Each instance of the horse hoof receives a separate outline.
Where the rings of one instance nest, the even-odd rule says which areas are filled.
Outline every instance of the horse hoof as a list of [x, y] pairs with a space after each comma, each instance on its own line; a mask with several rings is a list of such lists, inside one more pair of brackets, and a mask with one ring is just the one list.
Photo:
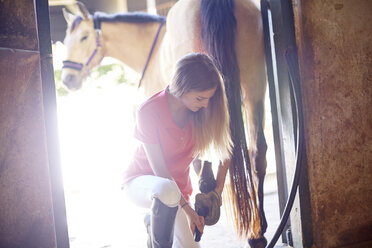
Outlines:
[[267, 244], [267, 241], [265, 237], [262, 237], [258, 239], [248, 239], [248, 242], [251, 248], [265, 248]]
[[195, 211], [200, 215], [204, 217], [205, 225], [213, 225], [217, 223], [220, 217], [220, 206], [219, 201], [220, 201], [216, 193], [212, 192], [208, 194], [199, 193], [195, 195]]

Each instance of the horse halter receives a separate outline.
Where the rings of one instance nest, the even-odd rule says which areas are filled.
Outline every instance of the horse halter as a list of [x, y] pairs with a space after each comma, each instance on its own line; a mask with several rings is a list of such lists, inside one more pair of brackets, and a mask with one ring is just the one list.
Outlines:
[[[96, 32], [96, 47], [85, 64], [80, 63], [69, 60], [67, 60], [63, 61], [63, 65], [62, 68], [68, 68], [79, 71], [82, 71], [84, 67], [88, 67], [91, 62], [97, 53], [99, 48], [101, 47], [100, 40], [101, 26], [101, 22], [98, 15], [94, 14], [93, 18], [94, 28]], [[166, 21], [161, 19], [160, 24], [154, 39], [150, 50], [144, 67], [142, 73], [141, 78], [140, 78], [138, 87], [139, 89], [141, 85], [150, 60], [157, 42], [160, 32]]]
[[140, 77], [138, 88], [140, 88], [146, 71], [150, 60], [156, 44], [161, 30], [165, 23], [165, 20], [162, 20], [160, 23], [160, 24], [155, 37], [154, 39], [150, 50], [144, 67], [143, 69], [141, 79]]
[[80, 63], [69, 60], [67, 60], [63, 61], [63, 65], [62, 68], [68, 68], [73, 69], [78, 71], [82, 71], [84, 67], [88, 67], [91, 62], [97, 53], [99, 48], [101, 47], [100, 40], [100, 32], [101, 32], [99, 23], [96, 17], [93, 18], [95, 32], [96, 34], [96, 47], [90, 56], [85, 64]]

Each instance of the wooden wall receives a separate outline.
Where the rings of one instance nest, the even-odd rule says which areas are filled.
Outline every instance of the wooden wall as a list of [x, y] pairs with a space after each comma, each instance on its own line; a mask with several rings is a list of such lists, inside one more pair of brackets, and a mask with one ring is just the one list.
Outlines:
[[371, 71], [372, 65], [372, 2], [367, 0], [332, 0], [328, 1], [318, 0], [292, 0], [295, 16], [296, 37], [298, 48], [304, 114], [307, 157], [310, 192], [311, 210], [314, 240], [314, 247], [322, 248], [335, 247], [372, 247], [372, 75]]
[[48, 143], [46, 111], [54, 105], [45, 106], [45, 87], [49, 83], [51, 89], [54, 89], [53, 81], [44, 82], [45, 68], [52, 68], [51, 55], [41, 52], [41, 48], [46, 44], [50, 46], [50, 37], [40, 42], [46, 29], [38, 31], [40, 25], [49, 26], [48, 19], [38, 23], [37, 5], [43, 5], [44, 9], [42, 15], [48, 17], [47, 1], [30, 1], [22, 0], [16, 1], [6, 0], [0, 2], [0, 140], [0, 247], [11, 248], [15, 247], [42, 248], [51, 248], [57, 245], [55, 220], [54, 214], [58, 207], [53, 208], [53, 197], [52, 193], [53, 185], [50, 174], [54, 169], [50, 167], [50, 161], [57, 158], [51, 151]]

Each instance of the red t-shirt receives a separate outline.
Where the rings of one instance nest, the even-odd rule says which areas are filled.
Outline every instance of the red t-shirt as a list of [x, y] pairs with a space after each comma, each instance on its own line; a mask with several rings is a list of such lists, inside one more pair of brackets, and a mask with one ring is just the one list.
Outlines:
[[[137, 112], [137, 122], [135, 130], [135, 136], [141, 143], [153, 144], [160, 144], [163, 152], [163, 155], [167, 169], [176, 182], [184, 197], [188, 200], [192, 192], [192, 187], [189, 175], [190, 164], [194, 158], [193, 155], [193, 150], [195, 143], [191, 136], [192, 125], [190, 120], [185, 128], [181, 129], [173, 120], [171, 114], [165, 89], [150, 98], [140, 106]], [[141, 144], [137, 149], [133, 158], [128, 168], [124, 174], [124, 184], [136, 177], [143, 175], [154, 175], [144, 150], [143, 144]]]

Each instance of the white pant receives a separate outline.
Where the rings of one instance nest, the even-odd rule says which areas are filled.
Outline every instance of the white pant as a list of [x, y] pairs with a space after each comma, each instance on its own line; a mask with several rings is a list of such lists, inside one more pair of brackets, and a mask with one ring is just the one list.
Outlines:
[[[124, 186], [124, 191], [129, 199], [137, 206], [145, 208], [150, 208], [154, 197], [160, 200], [161, 202], [170, 207], [174, 207], [178, 205], [181, 198], [181, 193], [177, 185], [174, 181], [165, 178], [149, 175], [140, 176], [132, 180]], [[173, 248], [195, 248], [200, 247], [199, 243], [195, 242], [191, 231], [187, 217], [184, 211], [180, 207], [176, 214], [174, 233]]]

